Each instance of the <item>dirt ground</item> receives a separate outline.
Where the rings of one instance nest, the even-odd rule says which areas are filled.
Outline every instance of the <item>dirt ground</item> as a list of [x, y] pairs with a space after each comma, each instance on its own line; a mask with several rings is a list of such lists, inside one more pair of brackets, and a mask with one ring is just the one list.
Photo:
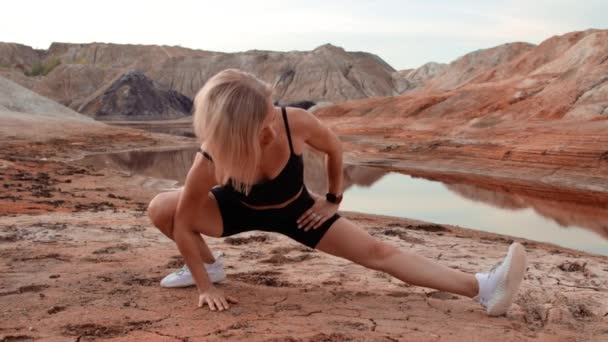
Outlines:
[[[464, 271], [473, 272], [487, 269], [500, 260], [512, 240], [523, 241], [529, 253], [529, 270], [514, 305], [505, 317], [487, 318], [480, 306], [470, 299], [403, 283], [389, 276], [301, 246], [283, 236], [268, 233], [252, 232], [225, 239], [207, 238], [212, 249], [224, 251], [227, 279], [218, 286], [241, 301], [223, 313], [196, 308], [196, 288], [165, 289], [158, 286], [160, 278], [183, 264], [175, 245], [153, 227], [145, 215], [146, 204], [157, 192], [146, 185], [146, 177], [124, 175], [117, 171], [82, 167], [70, 161], [74, 156], [113, 150], [188, 144], [186, 138], [109, 131], [104, 133], [75, 135], [67, 139], [38, 142], [0, 140], [0, 341], [88, 341], [102, 339], [110, 341], [218, 341], [222, 340], [315, 341], [529, 341], [608, 341], [608, 258], [515, 238], [425, 222], [347, 212], [342, 213], [378, 238]], [[100, 147], [99, 141], [111, 142]]]

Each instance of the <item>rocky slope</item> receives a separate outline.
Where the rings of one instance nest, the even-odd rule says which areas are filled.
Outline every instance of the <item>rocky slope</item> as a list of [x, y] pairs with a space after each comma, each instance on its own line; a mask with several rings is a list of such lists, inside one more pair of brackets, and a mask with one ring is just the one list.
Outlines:
[[422, 88], [428, 81], [445, 72], [449, 65], [433, 62], [429, 62], [418, 68], [414, 69], [408, 69], [397, 71], [392, 74], [393, 80], [398, 93], [403, 93], [407, 91], [411, 91]]
[[6, 113], [9, 112], [20, 113], [24, 116], [29, 115], [47, 118], [53, 118], [61, 120], [72, 120], [92, 122], [93, 120], [53, 101], [37, 94], [7, 79], [0, 77], [0, 112]]
[[478, 76], [495, 68], [500, 65], [506, 64], [525, 53], [533, 49], [535, 45], [527, 43], [508, 43], [491, 48], [478, 50], [467, 54], [459, 58], [443, 68], [443, 72], [439, 73], [428, 82], [424, 84], [424, 90], [444, 90], [455, 89], [472, 81]]
[[8, 68], [13, 67], [24, 71], [26, 67], [30, 67], [41, 60], [42, 52], [25, 45], [13, 43], [0, 43], [0, 68]]
[[[85, 128], [92, 130], [102, 129], [103, 125], [84, 115], [78, 113], [53, 101], [37, 94], [9, 80], [0, 77], [0, 136], [16, 140], [36, 141], [40, 142], [50, 139], [58, 139], [68, 130]], [[26, 155], [34, 155], [37, 151], [24, 151]]]
[[[481, 52], [465, 56], [453, 63], [441, 74], [428, 82], [422, 91], [408, 92], [400, 96], [362, 99], [319, 109], [314, 112], [341, 133], [362, 136], [355, 143], [365, 151], [378, 153], [396, 164], [415, 169], [424, 169], [430, 165], [448, 172], [484, 174], [489, 177], [503, 177], [546, 182], [555, 185], [584, 188], [595, 191], [608, 191], [608, 66], [608, 30], [590, 30], [554, 37], [535, 47], [520, 45], [510, 53], [469, 71]], [[485, 54], [494, 55], [500, 48]]]
[[[118, 144], [127, 149], [149, 146], [152, 140], [146, 137], [147, 132], [123, 127], [109, 126], [82, 114], [76, 112], [49, 99], [39, 95], [13, 82], [0, 77], [0, 146], [5, 159], [34, 160], [41, 158], [48, 158], [77, 159], [83, 152], [79, 149], [86, 145], [88, 153], [96, 150], [103, 151], [114, 144]], [[161, 134], [154, 141], [171, 141], [179, 146], [183, 146], [185, 140], [190, 147], [193, 140]], [[112, 136], [106, 140], [100, 138]], [[108, 135], [110, 130], [112, 134]]]
[[[341, 48], [327, 44], [310, 51], [275, 52], [254, 50], [236, 53], [225, 53], [187, 49], [179, 47], [107, 44], [98, 43], [80, 44], [53, 43], [47, 51], [36, 51], [20, 47], [30, 59], [14, 57], [6, 60], [4, 68], [0, 68], [0, 74], [24, 86], [74, 109], [81, 108], [96, 91], [106, 87], [119, 76], [132, 69], [139, 70], [162, 86], [193, 97], [207, 79], [224, 68], [239, 68], [253, 73], [276, 87], [275, 100], [284, 103], [306, 100], [338, 102], [371, 96], [392, 95], [397, 93], [391, 74], [396, 71], [377, 56], [362, 52], [348, 52]], [[17, 65], [23, 65], [22, 69], [29, 70], [37, 63], [50, 70], [51, 62], [61, 61], [45, 75], [27, 77]], [[0, 51], [13, 51], [13, 45], [0, 43]]]
[[477, 50], [460, 57], [454, 61], [448, 64], [429, 62], [418, 68], [402, 70], [393, 73], [393, 77], [396, 89], [399, 94], [412, 91], [430, 91], [455, 89], [474, 80], [475, 78], [496, 67], [504, 64], [533, 49], [535, 45], [527, 43], [515, 42], [517, 43], [509, 43], [486, 49]]
[[[303, 100], [337, 103], [355, 99], [379, 96], [391, 96], [406, 92], [454, 89], [481, 76], [486, 72], [506, 63], [529, 51], [535, 45], [524, 43], [512, 43], [473, 52], [462, 57], [447, 65], [432, 62], [415, 69], [396, 71], [379, 57], [365, 52], [348, 52], [341, 48], [327, 44], [310, 51], [275, 52], [254, 50], [236, 53], [224, 53], [163, 46], [104, 44], [100, 43], [82, 44], [53, 43], [47, 51], [38, 51], [22, 45], [0, 43], [0, 52], [6, 55], [0, 69], [0, 74], [76, 110], [84, 107], [99, 90], [107, 88], [123, 74], [129, 70], [140, 70], [161, 86], [192, 97], [210, 76], [226, 68], [239, 68], [254, 73], [275, 87], [275, 100], [283, 104]], [[32, 71], [35, 65], [44, 72], [42, 76], [30, 77], [23, 75]]]

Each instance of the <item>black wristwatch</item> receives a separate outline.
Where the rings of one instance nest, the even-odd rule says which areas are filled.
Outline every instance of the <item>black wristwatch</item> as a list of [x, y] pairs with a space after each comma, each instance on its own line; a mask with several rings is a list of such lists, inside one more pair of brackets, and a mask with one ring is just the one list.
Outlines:
[[341, 194], [337, 196], [334, 194], [330, 192], [329, 191], [326, 195], [326, 200], [331, 203], [338, 204], [342, 201], [343, 197], [343, 195]]

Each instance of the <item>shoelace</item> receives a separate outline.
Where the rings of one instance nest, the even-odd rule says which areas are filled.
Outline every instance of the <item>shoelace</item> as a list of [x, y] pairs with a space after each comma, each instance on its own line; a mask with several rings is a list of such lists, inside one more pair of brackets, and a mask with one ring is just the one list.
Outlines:
[[501, 266], [503, 262], [502, 260], [498, 262], [493, 265], [487, 273], [488, 275], [489, 276], [495, 272], [497, 268]]
[[190, 273], [190, 271], [186, 265], [183, 266], [183, 267], [175, 271], [174, 274], [181, 276], [182, 275], [186, 272]]
[[[484, 273], [485, 277], [486, 280], [490, 280], [489, 279], [496, 271], [502, 264], [503, 261], [501, 260], [493, 265], [487, 273]], [[488, 300], [490, 299], [485, 296], [486, 295], [481, 295], [481, 292], [478, 298], [479, 303], [485, 306], [486, 305]]]

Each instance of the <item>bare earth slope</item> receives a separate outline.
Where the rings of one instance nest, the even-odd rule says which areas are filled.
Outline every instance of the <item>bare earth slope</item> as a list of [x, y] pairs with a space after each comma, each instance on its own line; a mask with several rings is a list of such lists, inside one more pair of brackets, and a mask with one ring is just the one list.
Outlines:
[[[327, 44], [310, 51], [275, 52], [254, 50], [236, 53], [223, 53], [164, 46], [126, 45], [97, 43], [83, 44], [53, 43], [47, 51], [40, 52], [37, 61], [33, 52], [23, 47], [17, 51], [27, 57], [8, 59], [0, 70], [1, 75], [73, 109], [78, 109], [96, 91], [104, 87], [128, 70], [139, 70], [163, 86], [193, 97], [207, 79], [224, 68], [237, 68], [254, 73], [277, 88], [275, 100], [285, 103], [303, 100], [339, 102], [351, 99], [396, 94], [391, 75], [395, 70], [377, 56], [362, 52], [348, 52], [341, 48]], [[27, 70], [35, 62], [46, 64], [58, 59], [62, 62], [45, 76], [28, 77], [17, 67], [18, 63], [24, 64]], [[0, 43], [0, 53], [4, 51], [13, 53], [14, 44]]]
[[20, 141], [38, 142], [50, 139], [60, 139], [64, 134], [72, 129], [78, 130], [82, 127], [91, 130], [103, 130], [105, 126], [84, 115], [78, 113], [51, 100], [37, 94], [13, 82], [0, 77], [0, 135], [4, 137], [3, 142], [7, 147]]
[[93, 120], [68, 108], [29, 90], [9, 80], [0, 77], [0, 111], [5, 112], [18, 112], [38, 116], [42, 118], [51, 118], [89, 122], [92, 124]]
[[[521, 46], [518, 53], [509, 53], [509, 58], [498, 58], [502, 63], [474, 75], [467, 73], [469, 63], [459, 62], [452, 64], [450, 70], [428, 82], [425, 91], [410, 92], [400, 96], [363, 99], [319, 109], [315, 113], [331, 124], [340, 133], [354, 135], [347, 143], [357, 145], [356, 150], [368, 153], [368, 157], [384, 163], [420, 171], [432, 169], [463, 176], [480, 175], [518, 181], [540, 182], [548, 185], [604, 192], [608, 191], [608, 40], [608, 30], [589, 30], [554, 37], [535, 47]], [[442, 90], [441, 81], [458, 86], [452, 89]], [[459, 73], [453, 69], [455, 65], [463, 65]], [[465, 55], [460, 61], [473, 60]]]
[[407, 91], [411, 91], [421, 89], [427, 82], [444, 73], [448, 67], [446, 64], [437, 63], [433, 62], [429, 62], [418, 68], [414, 69], [399, 70], [392, 74], [398, 93], [403, 93]]
[[[98, 122], [87, 116], [78, 113], [47, 98], [39, 95], [13, 82], [0, 77], [0, 146], [7, 157], [30, 160], [44, 157], [70, 159], [76, 159], [82, 152], [80, 146], [87, 146], [88, 154], [95, 150], [103, 152], [106, 148], [104, 144], [110, 145], [114, 142], [126, 149], [146, 146], [160, 142], [174, 141], [178, 145], [183, 144], [186, 140], [188, 145], [192, 145], [192, 141], [173, 136], [159, 135], [154, 139], [149, 139], [143, 131], [111, 126]], [[94, 136], [98, 134], [104, 136], [113, 136], [109, 141], [99, 140]]]

